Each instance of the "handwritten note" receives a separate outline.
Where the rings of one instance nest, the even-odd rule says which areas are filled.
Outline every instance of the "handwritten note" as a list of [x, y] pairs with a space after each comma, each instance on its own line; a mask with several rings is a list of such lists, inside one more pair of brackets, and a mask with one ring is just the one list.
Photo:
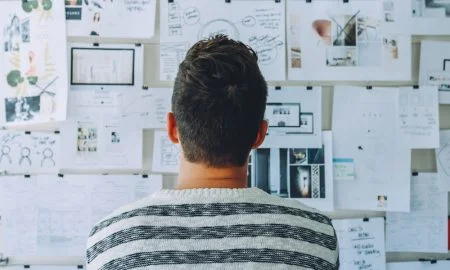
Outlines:
[[425, 252], [448, 253], [448, 248], [447, 237], [448, 233], [447, 228], [448, 202], [447, 204], [448, 193], [439, 190], [439, 182], [437, 173], [420, 173], [419, 176], [412, 176], [411, 208], [411, 212], [407, 213], [402, 213], [388, 212], [386, 215], [387, 224], [386, 225], [386, 247], [387, 251], [400, 252]]
[[383, 218], [372, 218], [366, 221], [359, 219], [337, 220], [333, 220], [333, 224], [335, 228], [338, 240], [340, 252], [339, 256], [341, 265], [341, 269], [352, 270], [380, 270], [385, 269], [386, 260], [385, 257], [385, 247], [384, 224]]
[[439, 149], [436, 149], [436, 158], [437, 168], [441, 185], [441, 190], [446, 191], [450, 191], [450, 130], [444, 130], [440, 132], [440, 145]]
[[429, 86], [422, 86], [418, 89], [403, 87], [405, 88], [400, 88], [399, 107], [399, 117], [401, 133], [406, 141], [408, 147], [415, 148], [437, 148], [439, 144], [439, 100], [437, 87]]

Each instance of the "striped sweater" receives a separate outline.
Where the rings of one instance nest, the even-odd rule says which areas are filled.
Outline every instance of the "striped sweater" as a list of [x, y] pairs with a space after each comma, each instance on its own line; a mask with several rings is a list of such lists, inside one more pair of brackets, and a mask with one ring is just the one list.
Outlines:
[[163, 190], [139, 201], [119, 209], [94, 226], [89, 236], [87, 250], [87, 268], [104, 270], [129, 269], [141, 270], [146, 269], [338, 269], [338, 252], [337, 239], [330, 218], [296, 201], [272, 196], [257, 188], [248, 189], [209, 189]]

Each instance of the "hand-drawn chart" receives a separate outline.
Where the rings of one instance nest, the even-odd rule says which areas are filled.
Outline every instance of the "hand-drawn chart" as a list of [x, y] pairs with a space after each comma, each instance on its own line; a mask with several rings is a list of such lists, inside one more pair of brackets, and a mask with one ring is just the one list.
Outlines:
[[65, 0], [67, 26], [68, 36], [86, 37], [86, 36], [114, 38], [120, 38], [149, 39], [153, 37], [155, 29], [156, 11], [156, 0], [135, 0], [131, 1], [127, 0], [106, 1], [96, 0]]
[[338, 1], [313, 1], [309, 3], [302, 1], [288, 1], [287, 15], [288, 33], [288, 76], [290, 80], [385, 80], [409, 80], [411, 76], [411, 56], [410, 35], [401, 26], [404, 20], [398, 13], [402, 3], [392, 3], [380, 0], [358, 0], [345, 3]]
[[0, 81], [0, 86], [2, 90], [0, 106], [0, 122], [4, 122], [8, 125], [38, 123], [66, 120], [67, 92], [68, 88], [67, 79], [66, 48], [66, 33], [64, 15], [64, 2], [48, 0], [42, 1], [0, 1], [0, 27], [3, 33], [0, 37], [0, 43], [2, 47], [0, 54], [1, 61], [0, 70], [2, 77]]
[[218, 34], [224, 34], [233, 39], [239, 40], [250, 46], [257, 52], [260, 67], [267, 80], [285, 80], [285, 6], [284, 1], [231, 1], [227, 3], [221, 0], [206, 1], [184, 0], [176, 0], [169, 3], [165, 1], [161, 1], [161, 72], [160, 76], [161, 80], [174, 80], [178, 67], [189, 47], [199, 40], [205, 39]]
[[58, 172], [59, 168], [58, 163], [60, 148], [60, 135], [55, 133], [32, 132], [0, 131], [0, 168], [10, 174], [37, 173], [53, 173]]

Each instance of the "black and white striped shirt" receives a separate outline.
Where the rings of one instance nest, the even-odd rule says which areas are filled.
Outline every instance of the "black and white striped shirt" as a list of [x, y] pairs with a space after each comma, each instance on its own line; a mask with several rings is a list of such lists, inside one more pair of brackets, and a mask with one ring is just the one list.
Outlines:
[[338, 269], [338, 248], [336, 235], [330, 219], [326, 216], [298, 202], [269, 195], [259, 189], [209, 189], [163, 190], [137, 202], [119, 209], [94, 226], [89, 237], [87, 251], [87, 268], [104, 270], [129, 269], [139, 270], [148, 269]]

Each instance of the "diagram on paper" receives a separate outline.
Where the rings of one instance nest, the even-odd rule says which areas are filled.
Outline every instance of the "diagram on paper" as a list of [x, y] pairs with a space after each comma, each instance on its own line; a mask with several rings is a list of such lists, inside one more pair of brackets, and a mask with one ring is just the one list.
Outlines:
[[170, 3], [161, 2], [161, 58], [166, 66], [162, 66], [160, 76], [162, 80], [173, 79], [176, 74], [178, 65], [189, 47], [193, 45], [197, 40], [202, 40], [218, 34], [226, 35], [233, 39], [242, 41], [253, 48], [258, 55], [259, 65], [267, 80], [285, 80], [284, 68], [285, 60], [285, 45], [284, 0], [278, 3], [269, 1], [259, 1], [255, 6], [255, 2], [236, 1], [228, 3], [218, 0], [206, 2], [200, 2], [191, 0], [183, 1], [177, 0]]
[[46, 173], [57, 172], [59, 169], [58, 163], [60, 143], [59, 134], [36, 132], [31, 133], [7, 131], [0, 131], [0, 168], [11, 174], [22, 173]]
[[19, 1], [11, 1], [0, 3], [0, 25], [2, 32], [0, 36], [0, 42], [3, 46], [1, 53], [4, 78], [0, 81], [0, 87], [5, 90], [2, 93], [3, 99], [1, 103], [4, 116], [2, 120], [8, 124], [49, 122], [50, 121], [65, 120], [66, 114], [67, 92], [68, 88], [67, 81], [66, 49], [65, 22], [63, 13], [64, 5], [62, 1], [44, 0], [46, 1], [29, 1], [23, 4]]
[[[372, 78], [376, 80], [386, 79], [385, 67], [408, 67], [410, 55], [407, 44], [408, 36], [388, 31], [393, 27], [386, 27], [396, 21], [394, 9], [395, 7], [392, 1], [357, 1], [346, 3], [331, 1], [323, 1], [308, 3], [290, 1], [288, 5], [288, 43], [289, 79], [296, 80], [362, 80]], [[411, 75], [399, 73], [396, 69], [396, 75], [402, 77]]]
[[163, 131], [155, 131], [154, 135], [153, 156], [153, 171], [157, 172], [168, 173], [178, 173], [179, 169], [181, 150], [180, 146], [177, 144], [173, 144], [168, 137], [167, 132]]

